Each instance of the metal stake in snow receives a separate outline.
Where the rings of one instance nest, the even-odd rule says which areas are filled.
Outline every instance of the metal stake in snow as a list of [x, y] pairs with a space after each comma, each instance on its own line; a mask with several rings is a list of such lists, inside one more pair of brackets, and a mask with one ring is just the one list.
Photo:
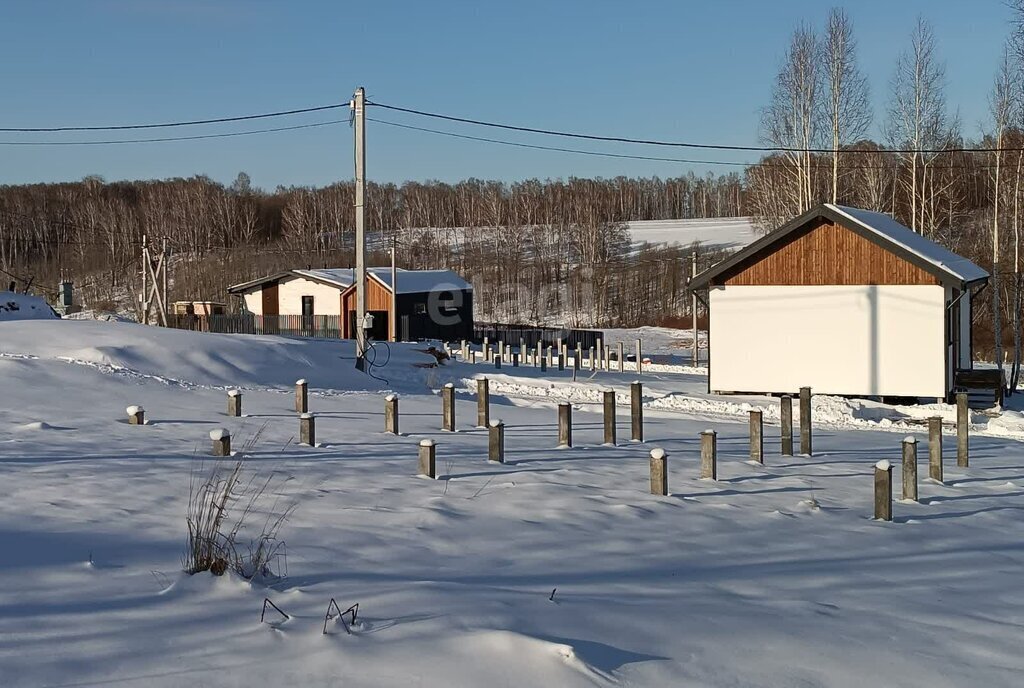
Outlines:
[[667, 462], [668, 456], [664, 450], [660, 448], [654, 448], [650, 453], [650, 488], [651, 494], [666, 496], [668, 493], [668, 485]]
[[242, 414], [242, 394], [237, 390], [228, 390], [227, 397], [227, 415], [233, 417], [240, 417]]
[[385, 397], [385, 432], [397, 435], [399, 434], [399, 417], [398, 396], [394, 394], [390, 394]]
[[943, 420], [941, 416], [933, 416], [928, 419], [929, 435], [929, 477], [934, 481], [943, 482], [942, 432], [942, 422]]
[[631, 437], [632, 441], [643, 442], [643, 418], [642, 395], [642, 383], [639, 381], [635, 381], [630, 384], [631, 402]]
[[210, 431], [209, 435], [212, 442], [212, 455], [216, 457], [226, 457], [231, 455], [231, 437], [229, 432], [223, 428], [218, 428]]
[[808, 456], [812, 455], [812, 429], [811, 406], [811, 387], [800, 387], [800, 402], [799, 406], [800, 414], [800, 450], [802, 455]]
[[879, 520], [892, 521], [892, 466], [888, 460], [882, 460], [875, 464], [874, 477], [874, 518]]
[[717, 480], [717, 433], [712, 428], [701, 432], [701, 479], [706, 479]]
[[455, 392], [453, 383], [446, 383], [442, 390], [443, 412], [443, 421], [442, 430], [455, 432]]
[[499, 419], [490, 422], [488, 432], [489, 436], [488, 447], [488, 460], [501, 463], [504, 463], [504, 423]]
[[764, 464], [763, 443], [763, 412], [759, 409], [749, 410], [749, 426], [750, 460], [754, 462]]
[[572, 447], [572, 410], [569, 402], [560, 402], [558, 406], [558, 447]]
[[969, 467], [969, 434], [970, 412], [968, 405], [968, 395], [965, 391], [956, 393], [957, 417], [956, 425], [957, 431], [957, 463], [958, 467]]
[[304, 379], [298, 379], [295, 384], [295, 412], [300, 414], [308, 412], [308, 382]]
[[419, 474], [424, 475], [432, 479], [436, 479], [436, 446], [434, 441], [429, 439], [420, 440], [419, 447]]
[[300, 415], [300, 444], [311, 446], [315, 446], [315, 418], [313, 414], [309, 413], [304, 413]]
[[604, 444], [614, 446], [616, 443], [616, 401], [614, 390], [603, 390], [603, 397], [604, 440]]
[[788, 395], [783, 395], [780, 400], [781, 436], [781, 454], [784, 456], [793, 456], [793, 431], [792, 396]]
[[131, 425], [145, 425], [145, 410], [142, 406], [134, 405], [126, 408], [126, 412], [128, 416], [128, 423]]
[[486, 428], [489, 423], [489, 380], [485, 377], [477, 379], [477, 395], [478, 399], [477, 418], [477, 428]]

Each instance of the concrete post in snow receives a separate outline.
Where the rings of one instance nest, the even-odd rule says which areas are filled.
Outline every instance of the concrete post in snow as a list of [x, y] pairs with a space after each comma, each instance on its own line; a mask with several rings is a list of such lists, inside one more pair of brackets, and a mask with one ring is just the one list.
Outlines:
[[298, 379], [295, 384], [295, 412], [300, 414], [308, 412], [308, 382], [304, 379]]
[[553, 366], [555, 362], [555, 350], [554, 346], [548, 345], [546, 354], [547, 364], [548, 368], [549, 367]]
[[398, 396], [394, 394], [390, 394], [385, 397], [385, 433], [399, 435], [399, 417]]
[[603, 408], [604, 430], [604, 444], [609, 445], [616, 445], [616, 405], [615, 390], [603, 390]]
[[933, 416], [928, 419], [929, 435], [929, 477], [934, 481], [943, 482], [942, 432], [942, 422], [943, 420], [941, 416]]
[[605, 345], [603, 365], [604, 370], [609, 371], [611, 370], [611, 345]]
[[813, 454], [812, 445], [812, 423], [811, 400], [811, 387], [800, 387], [800, 448], [801, 454], [809, 456]]
[[489, 383], [488, 378], [484, 377], [477, 380], [477, 399], [478, 403], [477, 414], [477, 428], [486, 428], [489, 423]]
[[959, 391], [956, 395], [957, 417], [956, 425], [957, 433], [957, 463], [958, 467], [969, 467], [969, 434], [970, 412], [968, 405], [968, 393]]
[[583, 358], [582, 345], [580, 342], [577, 342], [575, 349], [574, 360], [574, 366], [578, 371], [580, 369]]
[[242, 414], [242, 396], [241, 391], [234, 389], [228, 391], [227, 396], [227, 415], [231, 417], [240, 417]]
[[547, 371], [547, 359], [543, 355], [539, 355], [538, 357], [540, 361], [540, 370], [542, 373]]
[[131, 425], [145, 425], [145, 410], [142, 406], [134, 405], [126, 408], [126, 412], [128, 417], [128, 423]]
[[918, 501], [918, 496], [917, 447], [917, 441], [915, 437], [911, 436], [907, 436], [902, 443], [902, 499], [907, 500]]
[[600, 359], [604, 356], [604, 351], [603, 338], [599, 337], [598, 336], [596, 344], [596, 350], [598, 358], [597, 367], [598, 371], [602, 368]]
[[879, 520], [892, 521], [892, 466], [888, 460], [882, 460], [875, 464], [874, 471], [874, 518]]
[[565, 365], [565, 359], [562, 353], [560, 352], [557, 357], [557, 365], [559, 371], [564, 371]]
[[495, 369], [500, 371], [501, 367], [502, 359], [502, 356], [503, 355], [499, 354], [494, 357]]
[[589, 362], [589, 367], [591, 372], [595, 371], [596, 362], [595, 359], [595, 349], [592, 345], [589, 349], [589, 355], [588, 353]]
[[642, 342], [640, 338], [635, 339], [635, 369], [639, 377], [642, 372]]
[[660, 448], [651, 449], [650, 456], [650, 490], [652, 494], [664, 496], [668, 495], [668, 481], [667, 464], [668, 456], [664, 450]]
[[764, 463], [763, 442], [763, 412], [759, 409], [749, 410], [749, 446], [750, 460], [762, 464]]
[[543, 364], [542, 348], [542, 342], [538, 341], [535, 351], [533, 363], [535, 368]]
[[558, 406], [558, 447], [572, 447], [572, 409], [569, 402], [560, 402]]
[[429, 439], [420, 440], [418, 458], [419, 468], [419, 474], [424, 475], [432, 479], [436, 479], [436, 445], [434, 441]]
[[635, 381], [630, 384], [631, 402], [631, 437], [632, 441], [643, 442], [643, 408], [642, 403], [643, 397], [641, 381]]
[[489, 339], [486, 335], [483, 339], [481, 349], [484, 355], [484, 362], [490, 362], [490, 348]]
[[446, 383], [442, 389], [443, 415], [442, 422], [443, 420], [442, 429], [448, 431], [455, 432], [455, 391], [453, 383]]
[[701, 432], [701, 479], [706, 479], [717, 480], [717, 433], [712, 428]]
[[781, 454], [784, 456], [793, 456], [793, 431], [792, 396], [788, 395], [783, 395], [780, 400], [781, 438]]
[[488, 431], [489, 436], [488, 441], [488, 457], [489, 461], [504, 463], [504, 423], [499, 419], [490, 421]]
[[617, 352], [616, 350], [618, 372], [623, 373], [625, 369], [624, 366], [625, 361], [624, 348], [624, 343], [620, 341], [617, 344]]
[[520, 360], [524, 366], [528, 364], [528, 350], [524, 338], [520, 338], [519, 349], [519, 356]]
[[519, 367], [519, 353], [514, 351], [511, 354], [511, 359], [512, 367], [515, 368]]
[[467, 340], [461, 340], [461, 345], [462, 359], [464, 363], [469, 361], [469, 349]]
[[315, 446], [316, 441], [315, 434], [315, 418], [313, 414], [309, 413], [304, 413], [300, 415], [300, 444], [311, 446]]
[[212, 455], [216, 457], [227, 457], [231, 455], [231, 437], [229, 432], [223, 428], [217, 428], [210, 431], [209, 435], [212, 442]]

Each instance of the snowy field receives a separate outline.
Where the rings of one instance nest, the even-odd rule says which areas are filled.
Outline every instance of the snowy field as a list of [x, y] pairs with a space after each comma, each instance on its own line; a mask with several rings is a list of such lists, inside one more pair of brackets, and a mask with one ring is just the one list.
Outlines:
[[738, 249], [752, 243], [759, 235], [750, 217], [726, 217], [720, 218], [658, 220], [634, 221], [627, 223], [627, 230], [634, 244], [647, 243], [654, 245], [673, 245], [688, 246], [696, 242], [706, 247], [721, 249]]
[[[989, 416], [975, 414], [970, 469], [955, 467], [953, 437], [947, 436], [945, 484], [922, 481], [920, 503], [895, 503], [892, 524], [871, 520], [872, 465], [880, 459], [898, 460], [902, 435], [924, 429], [917, 418], [949, 408], [916, 410], [817, 397], [814, 457], [779, 457], [777, 405], [768, 398], [709, 397], [700, 371], [667, 365], [644, 373], [647, 442], [630, 444], [624, 395], [620, 402], [619, 445], [602, 446], [599, 388], [625, 389], [637, 373], [573, 373], [453, 363], [437, 370], [415, 366], [433, 360], [409, 345], [396, 346], [382, 382], [354, 373], [348, 343], [200, 334], [86, 320], [0, 323], [0, 379], [4, 395], [0, 446], [0, 686], [830, 686], [1018, 686], [1022, 670], [1024, 478], [1021, 443], [998, 435]], [[286, 578], [265, 583], [180, 573], [190, 473], [210, 447], [209, 430], [229, 428], [238, 446], [259, 432], [247, 468], [280, 478], [277, 494], [297, 508], [280, 533], [287, 544]], [[492, 416], [506, 422], [506, 464], [486, 462], [487, 433], [475, 426], [474, 376], [487, 373], [492, 380]], [[291, 387], [297, 377], [309, 379], [319, 447], [299, 446]], [[719, 431], [719, 480], [698, 480], [698, 433], [708, 427]], [[746, 410], [764, 408], [766, 466], [747, 462]], [[657, 445], [669, 452], [670, 496], [649, 495], [648, 452]], [[574, 448], [556, 449], [555, 401], [574, 402]], [[350, 636], [334, 621], [322, 635], [326, 605], [333, 596], [343, 609], [358, 601], [360, 616]], [[437, 441], [439, 481], [416, 476], [416, 444], [425, 437]], [[441, 432], [439, 386], [456, 384], [458, 433]], [[400, 394], [401, 436], [383, 434], [383, 395]], [[244, 418], [226, 417], [226, 389], [242, 389]], [[267, 596], [291, 617], [259, 623]], [[125, 406], [145, 406], [147, 426], [127, 425]], [[927, 442], [921, 442], [920, 472], [927, 475]]]

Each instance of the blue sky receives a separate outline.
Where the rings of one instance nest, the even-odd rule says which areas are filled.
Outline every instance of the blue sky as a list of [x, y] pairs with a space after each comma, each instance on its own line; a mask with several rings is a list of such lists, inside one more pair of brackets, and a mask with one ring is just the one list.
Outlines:
[[[348, 101], [355, 86], [365, 86], [371, 99], [414, 108], [530, 126], [612, 135], [735, 144], [756, 144], [759, 109], [765, 104], [790, 32], [801, 20], [820, 27], [833, 3], [808, 0], [689, 2], [465, 1], [370, 2], [223, 0], [4, 0], [0, 13], [0, 126], [100, 125], [228, 116]], [[97, 173], [110, 180], [205, 175], [227, 182], [244, 169], [259, 186], [327, 183], [352, 177], [351, 131], [346, 124], [304, 130], [227, 139], [126, 146], [50, 147], [0, 146], [0, 183], [70, 180]], [[883, 116], [893, 66], [919, 13], [932, 21], [947, 70], [947, 96], [969, 136], [976, 136], [987, 117], [987, 96], [1003, 41], [1009, 30], [1009, 13], [1001, 0], [849, 0], [841, 2], [855, 22], [862, 67], [869, 76], [878, 124]], [[741, 168], [598, 158], [504, 147], [369, 124], [368, 174], [377, 181], [550, 178], [574, 176], [661, 175]], [[370, 110], [377, 118], [482, 136], [608, 151], [740, 161], [750, 156], [590, 144], [496, 131]], [[173, 134], [233, 131], [347, 118], [347, 112], [333, 112], [183, 131]], [[90, 134], [72, 133], [59, 136], [0, 134], [0, 140], [85, 140]]]

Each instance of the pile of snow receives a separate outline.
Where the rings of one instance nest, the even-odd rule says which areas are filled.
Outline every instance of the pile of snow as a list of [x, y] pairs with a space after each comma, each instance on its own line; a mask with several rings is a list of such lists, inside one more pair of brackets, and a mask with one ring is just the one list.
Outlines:
[[0, 321], [57, 319], [59, 317], [44, 299], [34, 295], [3, 291], [0, 295]]

